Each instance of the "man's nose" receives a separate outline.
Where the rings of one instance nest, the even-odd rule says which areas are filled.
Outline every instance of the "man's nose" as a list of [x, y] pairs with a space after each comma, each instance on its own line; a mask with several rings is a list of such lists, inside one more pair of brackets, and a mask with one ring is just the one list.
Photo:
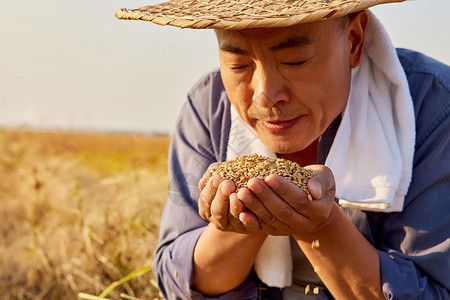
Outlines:
[[286, 89], [283, 84], [283, 79], [281, 75], [276, 70], [261, 67], [256, 69], [253, 76], [253, 82], [254, 90], [253, 97], [252, 101], [262, 107], [269, 108], [281, 102], [285, 102], [289, 101], [289, 95]]

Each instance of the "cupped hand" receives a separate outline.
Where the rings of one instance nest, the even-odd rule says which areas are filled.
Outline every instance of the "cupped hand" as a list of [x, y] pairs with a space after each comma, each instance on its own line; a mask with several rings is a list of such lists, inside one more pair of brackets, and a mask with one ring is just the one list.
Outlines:
[[256, 178], [250, 179], [246, 188], [240, 189], [237, 195], [238, 200], [255, 215], [244, 215], [240, 214], [240, 219], [245, 226], [250, 227], [260, 226], [263, 231], [271, 235], [293, 235], [298, 237], [311, 235], [323, 225], [330, 217], [335, 197], [335, 182], [334, 177], [330, 169], [322, 165], [311, 165], [306, 168], [313, 171], [316, 175], [309, 180], [307, 186], [313, 200], [309, 200], [305, 192], [297, 186], [280, 176], [276, 175], [270, 175], [263, 180]]
[[[217, 229], [224, 231], [231, 231], [241, 233], [251, 233], [260, 232], [261, 228], [258, 221], [253, 213], [247, 210], [243, 203], [238, 200], [235, 190], [235, 186], [232, 181], [222, 179], [219, 174], [215, 174], [206, 182], [205, 175], [199, 182], [199, 187], [201, 191], [198, 204], [199, 208], [199, 213], [202, 218], [214, 224]], [[250, 220], [248, 225], [240, 221], [239, 216], [244, 214], [246, 219]]]

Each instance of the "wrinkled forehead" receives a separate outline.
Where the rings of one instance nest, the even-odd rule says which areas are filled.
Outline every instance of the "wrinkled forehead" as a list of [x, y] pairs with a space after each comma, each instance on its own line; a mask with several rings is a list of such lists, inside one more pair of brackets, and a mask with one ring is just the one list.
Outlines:
[[294, 43], [298, 43], [299, 45], [306, 44], [325, 39], [330, 37], [330, 35], [343, 34], [342, 26], [343, 20], [339, 18], [309, 23], [304, 23], [286, 27], [262, 28], [257, 28], [237, 30], [215, 30], [220, 48], [224, 44], [242, 44], [242, 43], [254, 40], [269, 44], [284, 40], [289, 40]]

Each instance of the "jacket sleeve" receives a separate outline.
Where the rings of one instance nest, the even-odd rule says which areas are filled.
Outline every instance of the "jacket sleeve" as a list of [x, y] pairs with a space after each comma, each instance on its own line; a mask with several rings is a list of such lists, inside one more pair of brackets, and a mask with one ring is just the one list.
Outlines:
[[[170, 186], [168, 198], [161, 218], [159, 242], [154, 258], [153, 267], [161, 291], [167, 299], [207, 299], [191, 287], [193, 270], [193, 255], [196, 243], [208, 222], [201, 218], [198, 213], [198, 198], [200, 194], [198, 187], [198, 181], [211, 163], [224, 160], [226, 155], [227, 125], [230, 121], [228, 104], [225, 98], [218, 71], [203, 78], [191, 91], [188, 96], [188, 100], [181, 112], [174, 132], [172, 136], [169, 152], [169, 172]], [[256, 296], [256, 287], [250, 277], [246, 282], [228, 294], [214, 299], [249, 299]]]
[[[382, 222], [374, 225], [382, 227], [377, 236], [380, 261], [382, 286], [386, 299], [450, 299], [450, 159], [450, 67], [434, 62], [427, 63], [412, 64], [412, 67], [406, 69], [412, 96], [415, 101], [416, 123], [416, 146], [413, 169], [413, 175], [403, 211], [399, 213], [387, 214]], [[410, 56], [414, 59], [422, 60], [427, 58]], [[431, 69], [438, 70], [432, 74]]]

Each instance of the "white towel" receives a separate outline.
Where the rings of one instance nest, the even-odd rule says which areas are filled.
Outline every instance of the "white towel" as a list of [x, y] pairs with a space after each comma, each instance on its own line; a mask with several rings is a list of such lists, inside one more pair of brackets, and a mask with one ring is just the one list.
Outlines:
[[402, 211], [404, 198], [407, 192], [411, 180], [415, 138], [415, 123], [413, 106], [406, 77], [395, 50], [387, 33], [377, 18], [370, 11], [369, 22], [366, 30], [365, 49], [361, 63], [358, 68], [352, 70], [352, 85], [349, 99], [333, 144], [328, 155], [325, 163], [333, 172], [336, 182], [336, 195], [341, 206], [373, 211], [391, 212], [396, 211]]
[[[395, 51], [386, 31], [373, 14], [369, 12], [369, 23], [366, 30], [365, 51], [360, 66], [352, 71], [352, 87], [348, 102], [338, 131], [325, 164], [331, 168], [335, 176], [337, 187], [336, 195], [340, 200], [339, 205], [362, 209], [388, 212], [402, 210], [404, 197], [408, 189], [411, 178], [415, 135], [414, 112], [406, 78]], [[282, 288], [292, 284], [292, 258], [289, 237], [269, 236], [258, 253], [255, 264], [255, 269], [259, 278], [268, 285]], [[257, 154], [272, 157], [277, 155], [265, 146], [258, 137], [255, 131], [243, 121], [232, 106], [231, 113], [232, 119], [227, 154], [227, 160], [243, 155]]]

